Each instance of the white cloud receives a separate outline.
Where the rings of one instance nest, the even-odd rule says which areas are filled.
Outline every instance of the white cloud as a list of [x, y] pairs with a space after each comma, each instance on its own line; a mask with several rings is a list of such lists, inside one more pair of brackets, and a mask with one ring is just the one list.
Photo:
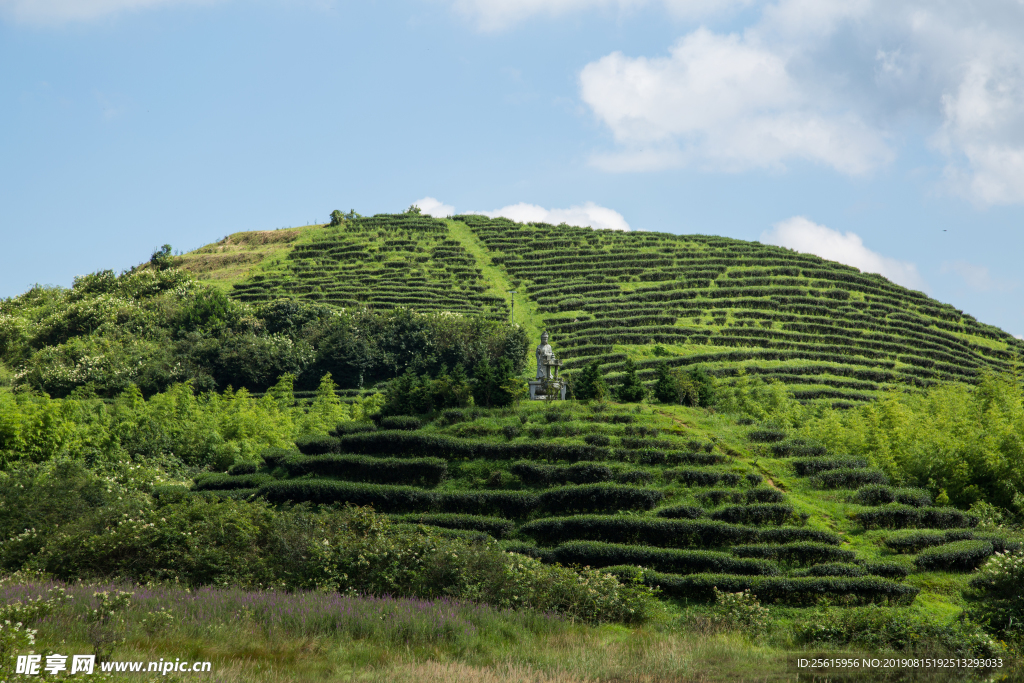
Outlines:
[[581, 206], [573, 206], [567, 209], [546, 209], [537, 205], [522, 203], [507, 206], [494, 211], [470, 212], [491, 217], [504, 217], [519, 222], [542, 222], [557, 225], [563, 223], [571, 225], [605, 229], [629, 231], [630, 227], [622, 215], [615, 210], [598, 205], [592, 202], [588, 202]]
[[997, 291], [1009, 291], [1015, 288], [1015, 283], [994, 278], [986, 266], [974, 264], [964, 261], [944, 262], [941, 269], [941, 273], [954, 273], [962, 278], [967, 286], [972, 290], [980, 292]]
[[200, 4], [209, 3], [216, 0], [0, 0], [0, 14], [21, 22], [37, 24], [57, 24], [69, 22], [93, 20], [108, 15], [120, 13], [125, 11], [142, 10], [164, 5], [183, 4]]
[[438, 218], [444, 218], [455, 214], [455, 207], [451, 205], [447, 205], [432, 197], [426, 197], [413, 203], [413, 205], [419, 207], [423, 213]]
[[882, 134], [865, 123], [854, 112], [829, 106], [790, 73], [786, 56], [738, 35], [718, 35], [702, 27], [675, 43], [667, 57], [629, 57], [617, 52], [585, 66], [580, 75], [581, 96], [624, 149], [617, 153], [595, 156], [595, 164], [609, 170], [646, 170], [691, 163], [726, 170], [778, 166], [788, 159], [804, 159], [819, 162], [845, 173], [862, 174], [892, 158]]
[[896, 283], [912, 289], [926, 290], [927, 286], [914, 264], [883, 256], [867, 248], [859, 235], [851, 232], [843, 233], [815, 223], [802, 216], [796, 216], [775, 224], [772, 229], [761, 234], [761, 242], [789, 248], [799, 252], [812, 254], [858, 268], [864, 272], [878, 273]]
[[592, 12], [602, 10], [633, 11], [651, 4], [662, 5], [672, 14], [681, 18], [690, 18], [723, 13], [752, 3], [756, 0], [449, 0], [456, 11], [470, 19], [481, 31], [497, 31], [507, 29], [535, 16], [557, 17], [574, 12]]
[[594, 164], [607, 170], [636, 171], [687, 165], [726, 171], [757, 167], [779, 167], [789, 160], [809, 160], [848, 174], [862, 174], [887, 163], [911, 136], [926, 140], [945, 158], [944, 187], [982, 205], [1024, 203], [1024, 0], [990, 0], [984, 3], [930, 2], [923, 0], [780, 0], [759, 3], [763, 9], [739, 34], [721, 34], [702, 28], [681, 37], [666, 54], [630, 55], [615, 52], [584, 66], [580, 74], [580, 98], [611, 133], [616, 147], [593, 156]]

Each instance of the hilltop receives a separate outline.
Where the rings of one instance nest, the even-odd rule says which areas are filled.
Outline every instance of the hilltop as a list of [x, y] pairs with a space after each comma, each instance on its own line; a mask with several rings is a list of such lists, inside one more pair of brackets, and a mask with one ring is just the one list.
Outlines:
[[420, 311], [449, 311], [507, 320], [514, 301], [514, 317], [532, 339], [547, 328], [568, 370], [596, 361], [614, 384], [627, 356], [638, 362], [643, 380], [653, 380], [656, 365], [699, 366], [728, 381], [742, 373], [784, 383], [799, 398], [854, 406], [896, 386], [926, 387], [942, 381], [976, 382], [985, 371], [1007, 371], [1024, 350], [1024, 342], [949, 305], [852, 267], [782, 248], [714, 236], [604, 231], [562, 225], [526, 224], [471, 215], [442, 220], [415, 214], [394, 214], [280, 231], [239, 233], [175, 259], [175, 264], [241, 301], [257, 303], [289, 298], [343, 308], [368, 307], [377, 311], [405, 307]]

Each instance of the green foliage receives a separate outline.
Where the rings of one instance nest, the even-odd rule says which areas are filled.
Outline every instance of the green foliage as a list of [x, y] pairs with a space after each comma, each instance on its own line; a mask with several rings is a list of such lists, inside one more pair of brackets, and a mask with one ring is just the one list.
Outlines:
[[971, 571], [980, 566], [987, 558], [993, 554], [993, 546], [991, 542], [980, 540], [965, 540], [928, 548], [921, 552], [915, 559], [915, 563], [920, 570], [933, 571]]
[[339, 210], [335, 210], [331, 212], [329, 226], [335, 227], [341, 225], [347, 217]]
[[632, 545], [585, 541], [574, 541], [557, 546], [550, 553], [551, 559], [566, 565], [584, 565], [598, 567], [605, 567], [617, 565], [636, 565], [672, 573], [698, 573], [702, 572], [751, 575], [779, 575], [779, 569], [774, 563], [760, 560], [737, 559], [728, 553], [702, 550], [687, 550], [659, 549]]
[[851, 501], [862, 505], [882, 505], [892, 503], [921, 507], [929, 506], [932, 502], [932, 497], [926, 490], [913, 488], [896, 488], [883, 485], [869, 485], [861, 488], [851, 497]]
[[771, 623], [771, 614], [769, 609], [762, 606], [756, 597], [749, 589], [732, 593], [720, 591], [715, 586], [714, 590], [715, 600], [715, 612], [721, 622], [728, 627], [739, 628], [756, 637], [763, 635], [767, 632]]
[[608, 394], [608, 388], [601, 373], [599, 364], [595, 361], [584, 367], [579, 374], [579, 378], [572, 382], [572, 394], [574, 398], [583, 401], [595, 400], [602, 401]]
[[646, 389], [638, 377], [636, 371], [636, 366], [632, 359], [627, 359], [624, 365], [624, 376], [622, 382], [618, 387], [615, 393], [617, 400], [624, 402], [641, 402], [646, 396]]
[[165, 270], [169, 268], [173, 265], [171, 245], [165, 244], [161, 247], [154, 251], [150, 259], [150, 264], [159, 270]]
[[898, 553], [917, 553], [926, 548], [934, 546], [939, 546], [956, 541], [969, 540], [973, 539], [974, 533], [968, 530], [957, 530], [943, 531], [921, 530], [922, 531], [905, 532], [892, 535], [885, 538], [883, 542], [886, 547]]
[[871, 510], [857, 512], [852, 516], [867, 529], [879, 528], [884, 529], [919, 528], [947, 529], [970, 528], [978, 525], [978, 518], [955, 509], [935, 507], [915, 507], [896, 504], [891, 504]]
[[820, 472], [812, 478], [812, 482], [817, 486], [824, 489], [855, 489], [867, 485], [888, 485], [888, 477], [880, 470], [872, 468], [837, 468]]
[[1024, 582], [1024, 555], [1019, 552], [1009, 553], [997, 553], [990, 557], [971, 581], [971, 590], [975, 601], [970, 610], [971, 616], [994, 630], [1018, 641], [1024, 637], [1024, 593], [1020, 590]]
[[799, 565], [807, 565], [831, 562], [852, 562], [856, 556], [853, 551], [842, 549], [830, 544], [807, 542], [795, 542], [797, 543], [740, 545], [732, 546], [731, 552], [740, 557], [748, 557], [769, 559], [781, 561]]
[[943, 652], [962, 658], [1003, 656], [1006, 650], [975, 623], [962, 620], [945, 623], [925, 615], [901, 608], [887, 608], [874, 605], [861, 607], [827, 608], [810, 613], [794, 626], [797, 642], [812, 646], [830, 645], [844, 648], [852, 646], [872, 650], [894, 650], [900, 652]]

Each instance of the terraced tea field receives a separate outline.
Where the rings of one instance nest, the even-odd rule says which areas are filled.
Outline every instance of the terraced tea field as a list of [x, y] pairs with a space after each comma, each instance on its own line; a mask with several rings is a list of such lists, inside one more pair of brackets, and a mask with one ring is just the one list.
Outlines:
[[456, 409], [443, 412], [428, 425], [409, 417], [385, 418], [378, 429], [373, 423], [343, 423], [332, 436], [301, 439], [294, 451], [268, 450], [260, 467], [249, 465], [199, 479], [195, 489], [238, 498], [262, 497], [273, 502], [354, 503], [390, 514], [395, 522], [483, 540], [494, 539], [508, 550], [567, 565], [599, 567], [658, 586], [666, 597], [712, 601], [714, 588], [736, 592], [750, 587], [762, 601], [811, 606], [824, 597], [843, 604], [912, 603], [922, 589], [929, 592], [928, 602], [952, 613], [955, 608], [942, 585], [965, 583], [965, 574], [995, 552], [1015, 544], [1001, 536], [976, 532], [977, 518], [951, 507], [935, 507], [926, 491], [889, 487], [884, 474], [861, 460], [826, 453], [823, 448], [787, 438], [777, 430], [743, 426], [721, 416], [682, 407], [632, 409], [624, 406], [531, 403], [504, 410]]
[[[823, 400], [842, 406], [863, 402], [896, 385], [926, 386], [942, 380], [973, 382], [986, 370], [1008, 370], [1024, 348], [1023, 342], [956, 309], [857, 269], [781, 248], [713, 236], [613, 232], [461, 215], [447, 221], [403, 213], [350, 220], [337, 227], [317, 226], [297, 230], [262, 260], [256, 255], [241, 278], [236, 263], [228, 276], [198, 258], [215, 244], [181, 258], [180, 263], [215, 282], [231, 283], [233, 296], [251, 303], [293, 297], [345, 307], [365, 306], [380, 310], [402, 307], [507, 318], [511, 301], [508, 289], [516, 288], [516, 320], [532, 331], [547, 328], [555, 349], [569, 370], [596, 361], [614, 384], [628, 355], [638, 362], [643, 380], [652, 382], [656, 365], [699, 366], [728, 382], [743, 374], [784, 382], [800, 400]], [[229, 237], [231, 243], [251, 242], [245, 233]]]

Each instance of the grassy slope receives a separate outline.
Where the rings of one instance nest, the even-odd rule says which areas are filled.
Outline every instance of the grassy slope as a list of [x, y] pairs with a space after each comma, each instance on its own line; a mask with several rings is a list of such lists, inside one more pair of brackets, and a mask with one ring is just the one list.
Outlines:
[[898, 385], [922, 386], [939, 381], [973, 381], [982, 370], [1006, 370], [1024, 347], [1024, 343], [953, 308], [853, 268], [775, 247], [716, 237], [601, 231], [565, 226], [528, 225], [474, 216], [445, 221], [398, 215], [360, 219], [336, 228], [317, 226], [269, 232], [240, 233], [179, 258], [179, 265], [249, 301], [291, 296], [341, 306], [366, 305], [380, 309], [403, 305], [424, 310], [476, 311], [493, 318], [508, 316], [509, 289], [516, 289], [515, 319], [534, 337], [547, 328], [567, 370], [597, 360], [614, 383], [627, 355], [639, 362], [643, 380], [652, 381], [655, 366], [662, 360], [678, 367], [698, 363], [728, 382], [740, 371], [782, 381], [801, 399], [856, 404]]
[[[667, 496], [653, 511], [628, 513], [653, 518], [657, 509], [681, 503], [693, 505], [703, 488], [661, 478], [670, 466], [637, 464], [629, 461], [636, 451], [619, 447], [629, 429], [652, 428], [660, 431], [652, 438], [669, 441], [673, 449], [683, 450], [689, 442], [714, 444], [712, 453], [726, 456], [724, 464], [684, 467], [742, 474], [760, 473], [765, 485], [780, 489], [796, 514], [787, 524], [836, 533], [843, 538], [842, 548], [855, 551], [858, 561], [902, 563], [913, 571], [903, 582], [921, 589], [910, 607], [892, 608], [937, 624], [954, 624], [967, 603], [962, 595], [970, 576], [962, 573], [915, 571], [911, 556], [894, 554], [881, 544], [894, 531], [864, 530], [850, 515], [866, 508], [849, 502], [851, 490], [824, 491], [814, 487], [808, 477], [797, 475], [789, 459], [772, 457], [769, 447], [749, 441], [751, 427], [738, 424], [733, 417], [702, 409], [662, 405], [632, 406], [606, 403], [599, 411], [594, 406], [526, 402], [513, 409], [479, 411], [467, 421], [446, 425], [437, 420], [419, 432], [500, 444], [582, 444], [584, 435], [607, 435], [616, 449], [606, 464], [616, 468], [642, 470], [656, 475], [644, 488], [660, 488]], [[694, 680], [748, 680], [743, 676], [755, 663], [765, 680], [792, 680], [794, 660], [810, 651], [794, 643], [785, 626], [815, 619], [816, 608], [772, 605], [778, 628], [764, 640], [752, 642], [734, 636], [694, 631], [693, 617], [682, 617], [686, 601], [669, 599], [667, 620], [660, 625], [631, 631], [609, 627], [526, 640], [513, 647], [493, 642], [454, 656], [461, 667], [511, 662], [525, 671], [545, 671], [561, 682], [602, 676], [615, 680], [670, 680], [667, 670], [689, 671]], [[545, 490], [525, 483], [509, 471], [512, 460], [451, 460], [448, 479], [435, 487], [435, 491]], [[391, 669], [388, 675], [402, 676], [409, 665], [432, 681], [423, 664], [391, 654], [378, 660]], [[648, 671], [650, 679], [630, 678], [604, 650], [630, 652], [636, 663], [630, 674]], [[503, 544], [534, 543], [528, 534], [518, 531]], [[507, 426], [520, 426], [523, 433], [510, 440], [501, 431]], [[544, 511], [516, 521], [518, 529], [530, 519], [561, 515]], [[962, 671], [952, 676], [915, 680], [966, 680]], [[633, 422], [625, 426], [610, 416], [633, 417]], [[552, 429], [560, 427], [576, 435], [554, 435]], [[491, 670], [485, 674], [497, 681], [507, 679]], [[552, 419], [567, 409], [573, 419]], [[571, 461], [533, 461], [563, 466]], [[796, 519], [800, 512], [809, 515], [804, 523]], [[729, 546], [709, 547], [714, 550], [727, 550]], [[562, 651], [570, 642], [573, 652]], [[442, 660], [454, 655], [433, 655]], [[274, 475], [287, 476], [280, 468]]]

